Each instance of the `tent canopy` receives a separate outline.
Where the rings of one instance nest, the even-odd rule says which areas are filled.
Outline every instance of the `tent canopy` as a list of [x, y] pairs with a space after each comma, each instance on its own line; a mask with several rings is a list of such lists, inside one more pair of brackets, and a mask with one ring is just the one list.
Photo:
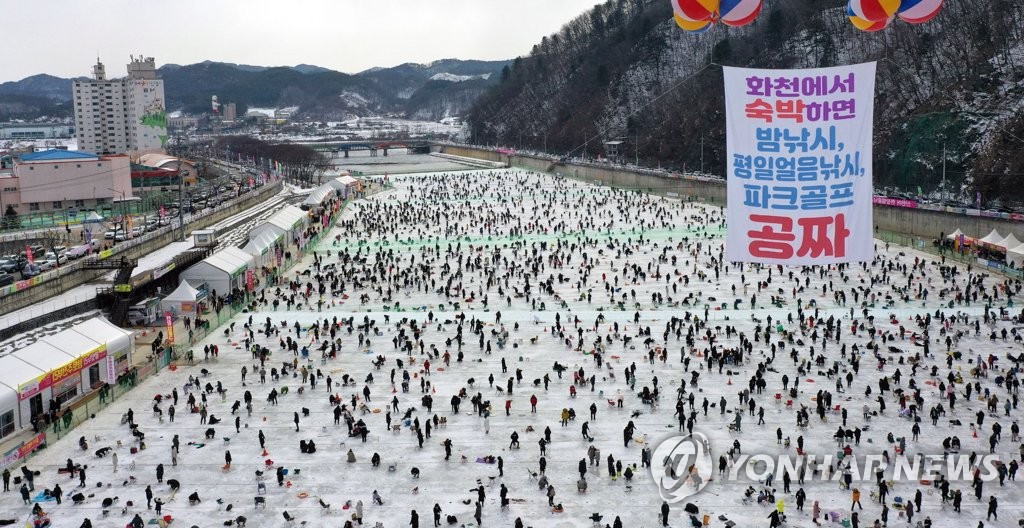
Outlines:
[[1009, 249], [1008, 248], [1006, 256], [1007, 263], [1011, 264], [1019, 270], [1024, 262], [1024, 243], [1017, 246]]
[[[40, 340], [10, 355], [20, 359], [45, 372], [48, 372], [66, 364], [76, 359], [77, 355], [72, 355], [60, 349], [45, 341]], [[23, 382], [28, 380], [20, 380]]]
[[958, 238], [959, 236], [963, 235], [963, 233], [959, 228], [957, 229], [951, 233], [946, 236], [947, 239], [954, 240]]
[[98, 341], [89, 336], [70, 330], [65, 330], [55, 335], [41, 338], [40, 340], [49, 344], [67, 353], [72, 357], [77, 357], [94, 350], [103, 344], [102, 340]]
[[186, 281], [182, 281], [178, 287], [166, 297], [162, 300], [165, 302], [194, 302], [198, 299], [200, 292], [194, 288]]
[[217, 269], [233, 275], [249, 267], [253, 261], [252, 256], [237, 248], [231, 247], [227, 247], [215, 253], [203, 261]]
[[43, 375], [47, 372], [40, 369], [13, 355], [9, 355], [0, 360], [0, 383], [16, 391], [20, 385], [30, 380]]
[[283, 208], [268, 219], [266, 223], [274, 225], [286, 231], [290, 231], [298, 224], [306, 222], [307, 218], [307, 214], [299, 208], [293, 205]]
[[78, 323], [69, 330], [86, 335], [91, 339], [101, 343], [106, 343], [108, 351], [117, 351], [130, 348], [133, 332], [126, 331], [112, 324], [102, 317], [97, 315], [97, 317]]
[[1001, 241], [1004, 237], [997, 232], [994, 228], [988, 235], [980, 240], [980, 242], [994, 245]]
[[305, 205], [315, 206], [321, 204], [329, 198], [334, 191], [333, 187], [328, 184], [325, 184], [313, 190], [303, 203]]
[[1011, 233], [995, 245], [1008, 249], [1015, 248], [1021, 245], [1021, 241], [1017, 240], [1014, 235]]
[[250, 242], [242, 249], [252, 255], [261, 255], [270, 250], [282, 237], [269, 230], [264, 230], [254, 234], [250, 234]]

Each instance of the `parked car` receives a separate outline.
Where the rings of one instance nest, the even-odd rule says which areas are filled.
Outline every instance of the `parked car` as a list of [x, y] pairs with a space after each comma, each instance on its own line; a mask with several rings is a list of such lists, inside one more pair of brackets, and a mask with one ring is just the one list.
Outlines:
[[90, 243], [84, 244], [74, 247], [67, 251], [65, 257], [69, 259], [76, 259], [81, 258], [88, 254], [91, 248], [94, 248], [98, 244], [95, 240]]
[[41, 273], [44, 272], [49, 271], [57, 267], [57, 262], [54, 260], [40, 260], [42, 261], [37, 260], [36, 265]]
[[0, 273], [0, 286], [7, 286], [12, 284], [15, 282], [15, 278], [13, 274], [7, 273]]
[[40, 271], [38, 266], [34, 264], [26, 264], [21, 270], [22, 275], [23, 279], [28, 279], [37, 275], [39, 275]]
[[0, 260], [0, 272], [7, 273], [11, 273], [15, 272], [19, 270], [19, 266], [17, 261], [13, 259], [5, 258]]

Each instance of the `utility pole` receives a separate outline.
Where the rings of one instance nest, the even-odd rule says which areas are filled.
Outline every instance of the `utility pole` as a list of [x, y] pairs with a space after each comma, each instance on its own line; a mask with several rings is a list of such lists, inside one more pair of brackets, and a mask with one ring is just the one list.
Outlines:
[[947, 199], [946, 182], [946, 145], [943, 141], [942, 160], [942, 180], [941, 184], [942, 192], [942, 200], [944, 203]]
[[704, 172], [704, 135], [703, 132], [701, 136], [700, 151], [700, 173], [703, 174]]
[[183, 198], [184, 192], [184, 182], [181, 173], [180, 164], [179, 162], [177, 174], [179, 185], [179, 199], [178, 203], [179, 219], [179, 241], [185, 241], [184, 216], [184, 208], [185, 206]]

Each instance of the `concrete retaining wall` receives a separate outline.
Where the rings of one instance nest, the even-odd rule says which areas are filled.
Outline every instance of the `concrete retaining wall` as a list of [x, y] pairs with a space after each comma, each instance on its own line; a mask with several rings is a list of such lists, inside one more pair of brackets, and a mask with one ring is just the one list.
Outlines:
[[[554, 173], [592, 183], [597, 183], [629, 189], [636, 189], [661, 195], [671, 193], [717, 204], [726, 204], [726, 185], [720, 180], [703, 181], [681, 176], [600, 165], [560, 163], [541, 157], [522, 155], [505, 156], [493, 151], [471, 147], [443, 145], [443, 151], [454, 155], [496, 161], [511, 161], [512, 166], [538, 171]], [[1003, 236], [1013, 233], [1019, 240], [1024, 240], [1024, 223], [1001, 219], [928, 210], [893, 207], [876, 205], [873, 210], [874, 224], [878, 229], [917, 237], [928, 240], [953, 232], [958, 228], [967, 235], [978, 238], [985, 236], [994, 228]]]

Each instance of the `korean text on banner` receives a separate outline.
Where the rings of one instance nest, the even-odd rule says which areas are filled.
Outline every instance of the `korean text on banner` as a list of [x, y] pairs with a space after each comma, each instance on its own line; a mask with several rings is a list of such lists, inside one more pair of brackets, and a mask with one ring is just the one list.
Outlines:
[[875, 63], [830, 68], [802, 70], [762, 70], [725, 67], [724, 71], [728, 145], [726, 257], [729, 261], [800, 265], [866, 261], [872, 259], [872, 148]]
[[167, 335], [166, 343], [169, 345], [174, 343], [173, 323], [173, 319], [172, 315], [170, 311], [165, 311], [165, 319]]

